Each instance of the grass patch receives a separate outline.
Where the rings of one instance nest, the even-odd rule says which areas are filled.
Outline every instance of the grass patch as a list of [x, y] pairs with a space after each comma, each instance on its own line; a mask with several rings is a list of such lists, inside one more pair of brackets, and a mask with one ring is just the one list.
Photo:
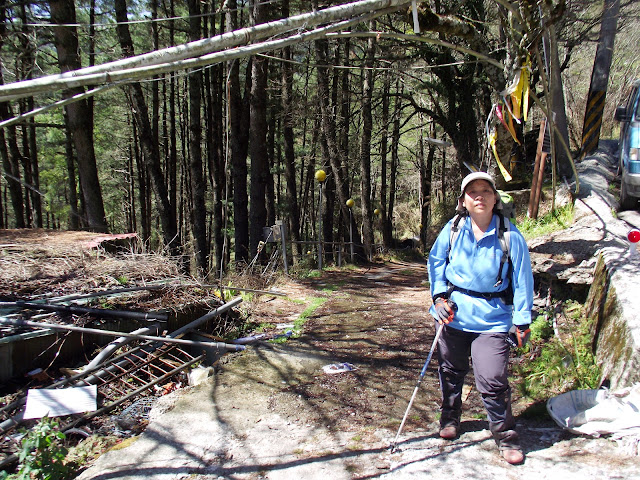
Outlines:
[[[327, 301], [327, 298], [319, 297], [312, 297], [308, 306], [307, 307], [294, 322], [291, 338], [297, 338], [301, 335], [304, 325], [307, 321], [310, 316], [314, 313], [316, 309], [320, 307], [323, 303]], [[283, 343], [287, 341], [287, 337], [282, 337], [271, 340], [272, 343]]]
[[338, 285], [324, 285], [323, 287], [318, 290], [324, 293], [331, 293], [339, 289], [341, 287]]
[[474, 412], [469, 414], [470, 418], [472, 418], [478, 420], [486, 420], [487, 418], [487, 414], [482, 412]]
[[559, 208], [554, 212], [550, 212], [543, 216], [536, 219], [531, 219], [526, 217], [516, 225], [520, 231], [527, 240], [546, 235], [550, 233], [568, 228], [573, 223], [573, 205], [569, 204]]
[[575, 301], [566, 301], [551, 311], [550, 315], [555, 315], [559, 336], [553, 334], [553, 317], [549, 320], [543, 315], [538, 317], [532, 325], [532, 339], [522, 357], [522, 361], [514, 366], [515, 384], [520, 394], [525, 398], [534, 402], [546, 402], [547, 399], [574, 389], [594, 389], [599, 387], [600, 369], [596, 363], [591, 345], [592, 341], [590, 330], [591, 323], [582, 313], [582, 309]]

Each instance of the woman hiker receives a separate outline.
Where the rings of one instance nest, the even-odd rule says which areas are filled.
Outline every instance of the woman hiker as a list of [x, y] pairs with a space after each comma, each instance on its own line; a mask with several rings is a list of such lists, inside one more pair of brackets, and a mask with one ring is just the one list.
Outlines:
[[510, 464], [521, 464], [524, 460], [511, 408], [511, 391], [508, 381], [508, 362], [511, 342], [523, 347], [528, 339], [533, 301], [533, 278], [527, 245], [521, 233], [500, 214], [501, 202], [493, 178], [485, 172], [474, 172], [463, 178], [458, 205], [458, 213], [441, 231], [429, 254], [428, 267], [433, 305], [429, 311], [443, 330], [438, 342], [439, 377], [442, 395], [441, 413], [439, 437], [450, 441], [459, 435], [464, 377], [469, 370], [469, 356], [471, 357], [476, 385], [488, 414], [490, 430], [503, 458]]

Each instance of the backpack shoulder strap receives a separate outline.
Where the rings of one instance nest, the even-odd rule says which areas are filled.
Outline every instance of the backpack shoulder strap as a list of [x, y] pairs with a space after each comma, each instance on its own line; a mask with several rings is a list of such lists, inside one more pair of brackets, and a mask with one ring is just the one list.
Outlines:
[[456, 214], [451, 225], [450, 235], [448, 248], [447, 253], [447, 264], [449, 261], [452, 246], [455, 242], [460, 233], [459, 224], [462, 219], [463, 223], [466, 217], [460, 214]]
[[505, 263], [508, 263], [508, 267], [511, 268], [510, 247], [511, 223], [502, 213], [498, 213], [498, 237], [503, 254], [502, 255], [500, 266], [495, 286], [499, 286], [503, 282], [502, 277], [503, 268]]

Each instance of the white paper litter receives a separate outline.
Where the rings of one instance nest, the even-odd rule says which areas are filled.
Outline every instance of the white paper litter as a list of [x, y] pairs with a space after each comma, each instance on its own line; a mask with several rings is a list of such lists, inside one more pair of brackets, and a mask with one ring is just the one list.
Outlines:
[[25, 410], [24, 419], [40, 418], [45, 416], [54, 417], [97, 410], [97, 385], [74, 387], [59, 389], [32, 389], [28, 390]]
[[576, 434], [582, 434], [597, 437], [604, 435], [609, 435], [615, 439], [625, 439], [637, 445], [640, 435], [640, 383], [634, 386], [616, 391], [611, 391], [606, 389], [594, 390], [575, 390], [549, 399], [547, 403], [547, 410], [556, 423], [565, 429]]
[[340, 363], [336, 364], [325, 365], [323, 368], [324, 373], [329, 374], [333, 374], [352, 371], [358, 368], [349, 363]]

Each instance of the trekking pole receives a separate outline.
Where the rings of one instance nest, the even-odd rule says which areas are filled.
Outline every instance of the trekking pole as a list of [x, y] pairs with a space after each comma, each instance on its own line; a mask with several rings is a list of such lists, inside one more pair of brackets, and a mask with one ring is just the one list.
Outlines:
[[430, 350], [427, 358], [422, 369], [418, 380], [399, 428], [395, 438], [390, 447], [390, 452], [393, 453], [397, 447], [397, 443], [398, 439], [406, 421], [408, 415], [418, 391], [431, 359], [441, 333], [443, 329], [443, 325], [441, 323], [438, 328]]

